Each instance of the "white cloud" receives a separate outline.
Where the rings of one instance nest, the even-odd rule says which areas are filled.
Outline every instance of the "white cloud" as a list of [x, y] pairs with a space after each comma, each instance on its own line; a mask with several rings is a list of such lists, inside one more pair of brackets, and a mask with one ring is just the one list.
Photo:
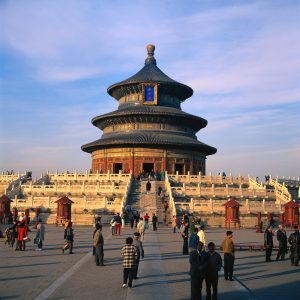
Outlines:
[[85, 78], [93, 77], [97, 75], [99, 75], [100, 71], [94, 68], [88, 69], [77, 69], [69, 70], [64, 68], [60, 69], [56, 68], [50, 69], [52, 68], [47, 68], [43, 69], [43, 68], [39, 70], [40, 74], [39, 78], [43, 79], [47, 81], [61, 81], [59, 82], [68, 81], [73, 81]]
[[[217, 156], [208, 157], [208, 168], [226, 167], [239, 165], [255, 170], [253, 162], [258, 161], [258, 169], [263, 168], [264, 159], [270, 170], [278, 171], [278, 166], [272, 166], [272, 160], [278, 162], [276, 156], [288, 156], [299, 159], [299, 145], [297, 139], [299, 135], [297, 111], [283, 111], [283, 105], [300, 101], [300, 75], [299, 6], [283, 4], [278, 6], [258, 1], [249, 3], [221, 5], [210, 4], [208, 9], [197, 3], [185, 15], [186, 10], [180, 8], [187, 3], [172, 1], [165, 2], [159, 1], [118, 2], [84, 1], [50, 1], [42, 3], [38, 1], [8, 1], [0, 7], [0, 18], [3, 25], [0, 40], [1, 46], [6, 55], [15, 55], [23, 66], [25, 75], [31, 79], [30, 93], [34, 94], [34, 81], [57, 89], [50, 95], [57, 96], [52, 106], [49, 99], [30, 105], [30, 97], [25, 89], [21, 99], [7, 95], [5, 106], [15, 107], [15, 114], [26, 115], [27, 119], [40, 128], [28, 127], [27, 132], [35, 132], [34, 136], [18, 135], [18, 129], [7, 128], [8, 136], [15, 134], [20, 143], [19, 149], [24, 149], [27, 157], [12, 151], [8, 143], [0, 143], [6, 147], [5, 157], [9, 163], [26, 167], [26, 160], [36, 169], [53, 165], [69, 166], [90, 163], [90, 157], [79, 149], [82, 144], [97, 139], [102, 133], [90, 124], [90, 119], [97, 114], [105, 113], [116, 108], [116, 103], [111, 99], [108, 105], [102, 94], [107, 88], [100, 85], [116, 78], [123, 79], [130, 76], [142, 67], [146, 55], [145, 44], [156, 43], [156, 57], [159, 67], [171, 77], [191, 86], [195, 93], [192, 99], [183, 104], [183, 109], [204, 117], [203, 112], [208, 115], [209, 126], [199, 133], [200, 140], [219, 147]], [[99, 80], [99, 88], [80, 86], [80, 79], [94, 79]], [[287, 169], [295, 164], [284, 157], [279, 168]], [[268, 142], [279, 151], [268, 157]], [[285, 145], [298, 145], [292, 152], [284, 151]], [[227, 151], [232, 143], [236, 144], [230, 156]], [[56, 145], [62, 145], [71, 140], [70, 148]], [[55, 152], [55, 160], [47, 161]], [[73, 94], [77, 104], [71, 101]], [[40, 148], [32, 148], [37, 142]], [[152, 10], [159, 2], [160, 6]], [[264, 146], [259, 149], [256, 144]]]

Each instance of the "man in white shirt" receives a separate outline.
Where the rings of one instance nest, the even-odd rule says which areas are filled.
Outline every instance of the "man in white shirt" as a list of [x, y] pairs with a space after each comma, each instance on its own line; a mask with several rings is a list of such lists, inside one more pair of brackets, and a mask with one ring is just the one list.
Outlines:
[[198, 232], [199, 241], [201, 241], [204, 245], [205, 248], [206, 244], [206, 235], [204, 229], [204, 225], [201, 225], [200, 230]]

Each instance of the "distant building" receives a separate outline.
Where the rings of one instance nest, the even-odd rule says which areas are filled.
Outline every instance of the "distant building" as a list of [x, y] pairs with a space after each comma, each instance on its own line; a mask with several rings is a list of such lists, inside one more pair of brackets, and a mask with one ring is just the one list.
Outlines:
[[193, 90], [188, 86], [171, 79], [158, 68], [154, 56], [155, 45], [147, 45], [148, 54], [144, 67], [137, 73], [128, 79], [112, 85], [108, 89], [108, 93], [117, 100], [119, 105], [117, 110], [92, 119], [92, 124], [103, 131], [102, 138], [82, 146], [82, 150], [92, 154], [92, 171], [117, 173], [121, 170], [126, 171], [130, 170], [136, 175], [143, 171], [148, 172], [152, 171], [159, 172], [166, 170], [171, 173], [187, 174], [188, 170], [192, 174], [200, 172], [205, 173], [205, 164], [206, 156], [214, 154], [218, 150], [197, 140], [196, 133], [207, 125], [207, 120], [181, 111], [181, 103], [193, 95]]

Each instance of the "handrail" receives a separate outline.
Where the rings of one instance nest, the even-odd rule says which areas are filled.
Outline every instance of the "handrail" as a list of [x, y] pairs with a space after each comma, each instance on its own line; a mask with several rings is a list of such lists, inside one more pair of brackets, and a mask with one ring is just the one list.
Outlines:
[[249, 183], [249, 187], [253, 188], [254, 189], [262, 189], [264, 188], [262, 183], [257, 182], [257, 180], [250, 177], [250, 176], [248, 177]]
[[278, 179], [274, 180], [270, 175], [270, 178], [268, 182], [270, 185], [274, 186], [275, 190], [276, 198], [276, 202], [280, 204], [282, 203], [280, 202], [286, 203], [292, 200], [291, 194], [290, 194], [288, 190], [285, 186], [284, 183], [282, 184], [278, 182]]

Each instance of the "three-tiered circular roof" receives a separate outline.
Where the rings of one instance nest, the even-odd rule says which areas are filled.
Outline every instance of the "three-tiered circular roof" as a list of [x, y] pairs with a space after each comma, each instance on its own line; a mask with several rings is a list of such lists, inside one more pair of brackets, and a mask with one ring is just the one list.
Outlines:
[[[155, 47], [152, 45], [147, 45], [148, 56], [145, 61], [145, 65], [141, 70], [131, 77], [118, 83], [111, 85], [108, 89], [108, 93], [113, 97], [118, 100], [127, 95], [142, 93], [142, 84], [158, 84], [158, 101], [157, 105], [145, 105], [140, 102], [127, 105], [119, 105], [118, 110], [96, 117], [92, 119], [92, 124], [102, 130], [110, 126], [114, 129], [104, 133], [100, 139], [85, 145], [81, 147], [83, 151], [90, 153], [100, 149], [119, 147], [134, 147], [177, 148], [197, 151], [206, 155], [210, 155], [216, 153], [217, 149], [201, 142], [197, 140], [195, 133], [208, 124], [205, 119], [184, 112], [177, 106], [175, 107], [172, 102], [161, 104], [159, 99], [163, 95], [170, 96], [182, 101], [192, 96], [193, 90], [188, 86], [171, 79], [158, 68], [154, 56]], [[142, 123], [148, 123], [169, 124], [178, 128], [186, 128], [176, 130], [164, 129], [158, 130], [137, 128], [133, 130], [125, 130], [115, 129], [114, 125], [130, 124]]]

